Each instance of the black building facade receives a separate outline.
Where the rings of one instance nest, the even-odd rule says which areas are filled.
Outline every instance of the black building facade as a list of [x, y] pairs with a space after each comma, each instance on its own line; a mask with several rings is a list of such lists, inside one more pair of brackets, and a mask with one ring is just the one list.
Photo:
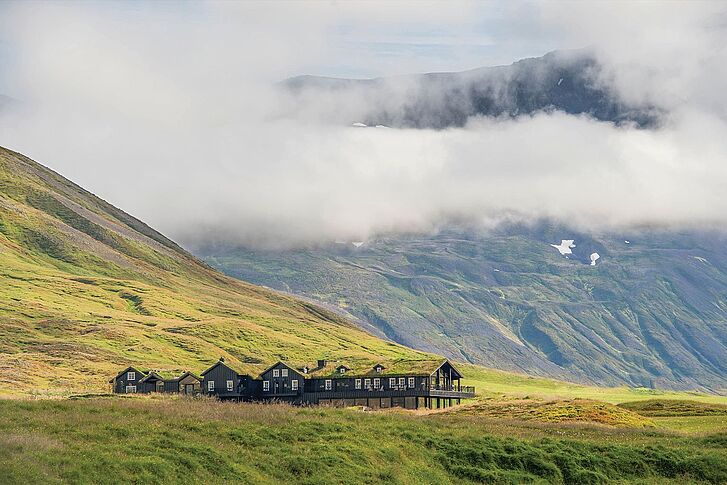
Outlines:
[[[304, 365], [297, 368], [280, 361], [269, 367], [256, 377], [236, 371], [221, 359], [202, 373], [197, 386], [189, 377], [194, 375], [187, 373], [179, 378], [165, 381], [154, 372], [142, 373], [137, 380], [129, 380], [129, 372], [140, 372], [130, 367], [115, 377], [114, 392], [177, 392], [196, 395], [196, 388], [201, 394], [224, 399], [247, 401], [277, 401], [303, 405], [364, 406], [376, 409], [380, 408], [399, 407], [410, 409], [448, 407], [460, 403], [461, 399], [474, 397], [474, 388], [460, 385], [462, 375], [448, 360], [436, 361], [413, 361], [409, 367], [406, 362], [398, 362], [392, 369], [383, 364], [377, 364], [372, 367], [355, 369], [344, 364], [334, 365], [320, 359], [315, 366]], [[185, 379], [193, 383], [180, 385]]]

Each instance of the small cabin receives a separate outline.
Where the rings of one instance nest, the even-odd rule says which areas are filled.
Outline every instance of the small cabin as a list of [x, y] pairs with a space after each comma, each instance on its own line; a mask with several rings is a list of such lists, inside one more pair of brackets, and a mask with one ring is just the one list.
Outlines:
[[140, 387], [139, 383], [146, 375], [146, 373], [134, 367], [131, 366], [126, 368], [109, 381], [112, 386], [112, 392], [122, 394], [127, 393], [135, 393], [140, 392]]
[[137, 391], [138, 393], [165, 392], [165, 379], [155, 372], [151, 371], [143, 377], [138, 381]]
[[252, 386], [252, 378], [248, 375], [240, 373], [226, 364], [222, 357], [219, 361], [201, 373], [202, 381], [202, 392], [207, 395], [214, 396], [221, 398], [239, 398], [244, 397]]
[[190, 372], [186, 372], [177, 378], [165, 380], [165, 385], [164, 392], [171, 393], [177, 393], [189, 396], [195, 396], [202, 393], [202, 378]]
[[293, 368], [284, 363], [279, 361], [262, 372], [258, 378], [261, 382], [260, 395], [263, 399], [269, 400], [271, 399], [289, 401], [296, 401], [304, 393], [305, 381], [304, 375]]

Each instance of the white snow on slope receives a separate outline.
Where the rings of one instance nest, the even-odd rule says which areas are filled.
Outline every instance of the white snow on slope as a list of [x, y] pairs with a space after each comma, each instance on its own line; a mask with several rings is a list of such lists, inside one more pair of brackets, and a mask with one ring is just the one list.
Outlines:
[[357, 248], [361, 247], [364, 243], [364, 241], [353, 241], [352, 244]]
[[367, 125], [363, 123], [357, 122], [356, 122], [351, 125], [354, 127], [367, 127]]
[[595, 266], [598, 259], [600, 259], [600, 255], [599, 254], [594, 252], [590, 256], [591, 263], [590, 264], [591, 266]]
[[557, 86], [560, 86], [563, 80], [563, 78], [560, 78], [557, 84]]
[[572, 248], [575, 248], [574, 240], [562, 240], [560, 245], [551, 244], [551, 246], [558, 250], [561, 255], [565, 255], [572, 254]]
[[626, 244], [630, 244], [630, 241], [629, 240], [625, 240], [624, 243]]

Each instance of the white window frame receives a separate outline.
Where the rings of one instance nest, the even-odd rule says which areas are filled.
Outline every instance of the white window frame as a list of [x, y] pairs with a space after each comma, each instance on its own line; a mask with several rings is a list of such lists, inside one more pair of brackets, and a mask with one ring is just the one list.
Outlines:
[[133, 385], [127, 385], [125, 389], [125, 393], [136, 393], [137, 391], [137, 386]]
[[373, 381], [373, 388], [375, 389], [379, 389], [381, 386], [381, 382], [380, 378], [374, 378]]
[[269, 392], [270, 388], [270, 381], [268, 380], [264, 380], [263, 383], [263, 391], [265, 392]]
[[339, 373], [341, 374], [345, 374], [346, 370], [346, 368], [344, 367], [340, 367], [339, 369]]
[[234, 390], [234, 381], [232, 380], [227, 380], [226, 383], [226, 390], [230, 392]]
[[371, 379], [367, 379], [369, 378], [365, 379], [364, 380], [364, 386], [366, 389], [370, 389], [371, 387]]
[[393, 389], [394, 388], [396, 387], [396, 378], [392, 377], [393, 378], [389, 378], [389, 387]]
[[136, 379], [136, 374], [134, 371], [130, 371], [128, 372], [127, 373], [127, 381], [135, 381]]
[[404, 377], [400, 377], [398, 380], [398, 382], [399, 388], [404, 389], [406, 388], [406, 378]]
[[362, 387], [362, 379], [355, 379], [355, 389], [361, 389]]
[[328, 391], [328, 390], [332, 390], [332, 380], [330, 379], [326, 379], [324, 383], [324, 389]]
[[207, 381], [207, 388], [208, 392], [213, 392], [215, 389], [215, 382], [214, 380], [211, 380]]
[[280, 377], [280, 370], [278, 369], [273, 369], [273, 377], [275, 378]]
[[414, 388], [415, 386], [415, 378], [413, 377], [409, 377], [408, 380], [408, 387], [410, 388]]
[[287, 377], [289, 376], [288, 369], [287, 369], [283, 368], [285, 369], [281, 369], [281, 376], [283, 377]]
[[382, 369], [382, 367], [377, 365], [375, 369], [376, 373], [381, 373]]
[[299, 389], [299, 382], [297, 379], [293, 379], [291, 382], [291, 390], [296, 391]]

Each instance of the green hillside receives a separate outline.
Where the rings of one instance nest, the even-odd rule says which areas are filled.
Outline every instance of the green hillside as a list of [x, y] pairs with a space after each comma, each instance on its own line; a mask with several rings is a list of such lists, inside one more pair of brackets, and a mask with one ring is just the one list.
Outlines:
[[105, 391], [107, 380], [126, 364], [133, 364], [159, 370], [202, 370], [222, 356], [241, 371], [254, 372], [278, 359], [310, 361], [318, 357], [366, 362], [427, 359], [433, 357], [380, 339], [359, 330], [345, 320], [313, 305], [229, 278], [204, 265], [161, 234], [48, 169], [19, 154], [0, 148], [0, 395], [27, 393], [63, 395], [81, 391]]
[[[231, 244], [200, 247], [194, 252], [215, 267], [232, 276], [319, 301], [333, 310], [357, 319], [361, 326], [405, 345], [488, 367], [599, 385], [722, 391], [727, 390], [727, 239], [719, 232], [644, 229], [627, 233], [588, 234], [545, 222], [528, 226], [503, 226], [485, 233], [455, 228], [432, 235], [392, 235], [373, 239], [360, 245], [349, 243], [324, 244], [318, 247], [275, 251], [237, 247]], [[576, 240], [571, 254], [562, 255], [553, 245], [559, 245], [564, 238]], [[590, 265], [594, 252], [600, 256], [595, 265]]]
[[[107, 380], [121, 368], [131, 364], [163, 371], [202, 370], [222, 356], [238, 370], [254, 373], [277, 359], [310, 362], [319, 357], [344, 360], [351, 365], [387, 362], [393, 368], [405, 360], [407, 366], [435, 357], [365, 333], [335, 314], [303, 301], [229, 278], [206, 266], [164, 236], [46, 168], [16, 153], [0, 148], [0, 396], [23, 395], [62, 396], [85, 392], [102, 392], [108, 389]], [[482, 396], [510, 395], [549, 398], [586, 398], [615, 403], [660, 397], [666, 399], [695, 399], [706, 402], [727, 402], [720, 396], [637, 389], [587, 386], [460, 364], [468, 384], [474, 384]]]

